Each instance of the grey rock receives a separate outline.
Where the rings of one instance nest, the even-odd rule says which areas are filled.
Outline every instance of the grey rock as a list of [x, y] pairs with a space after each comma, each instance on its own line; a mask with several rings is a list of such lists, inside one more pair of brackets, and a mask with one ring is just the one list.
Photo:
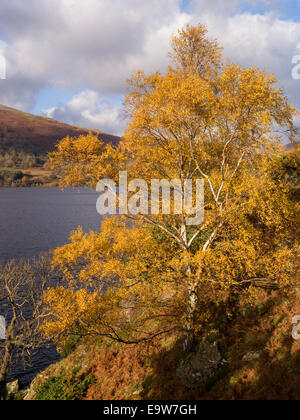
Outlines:
[[200, 383], [204, 384], [215, 376], [219, 368], [226, 363], [223, 359], [220, 353], [216, 342], [211, 343], [204, 341], [198, 345], [194, 352], [191, 352], [185, 359], [181, 361], [177, 369], [176, 374], [181, 380], [184, 386], [191, 389], [198, 387]]
[[9, 382], [6, 386], [6, 390], [8, 395], [17, 393], [19, 390], [19, 382], [17, 378], [16, 380]]
[[262, 351], [259, 351], [255, 352], [251, 352], [244, 356], [243, 361], [250, 362], [260, 359], [260, 356], [261, 358], [263, 352]]

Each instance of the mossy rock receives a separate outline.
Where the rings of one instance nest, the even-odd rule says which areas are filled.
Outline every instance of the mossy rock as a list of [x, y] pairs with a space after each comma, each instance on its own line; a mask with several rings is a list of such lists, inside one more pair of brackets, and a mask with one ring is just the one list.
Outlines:
[[216, 342], [212, 343], [204, 341], [197, 346], [195, 350], [187, 355], [180, 363], [176, 373], [181, 380], [184, 386], [191, 389], [196, 388], [201, 384], [205, 384], [214, 378], [218, 370], [224, 363]]

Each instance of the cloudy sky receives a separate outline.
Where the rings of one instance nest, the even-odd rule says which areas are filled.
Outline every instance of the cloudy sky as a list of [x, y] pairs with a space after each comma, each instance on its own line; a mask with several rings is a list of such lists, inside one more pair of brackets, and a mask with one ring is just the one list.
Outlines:
[[205, 23], [212, 37], [217, 37], [224, 48], [224, 56], [245, 66], [255, 64], [275, 74], [291, 100], [300, 107], [300, 79], [292, 78], [292, 71], [300, 57], [300, 0], [102, 0], [1, 0], [0, 17], [0, 55], [5, 56], [7, 67], [5, 80], [0, 80], [0, 103], [40, 115], [45, 115], [61, 121], [89, 128], [96, 128], [114, 134], [122, 134], [125, 123], [122, 111], [122, 103], [126, 89], [126, 80], [135, 70], [142, 69], [148, 72], [165, 69], [168, 62], [168, 50], [171, 37], [180, 28], [187, 24]]

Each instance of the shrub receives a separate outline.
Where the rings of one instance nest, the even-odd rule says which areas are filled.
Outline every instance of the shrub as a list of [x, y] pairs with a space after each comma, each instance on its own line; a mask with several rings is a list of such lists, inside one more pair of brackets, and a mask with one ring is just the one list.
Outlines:
[[46, 379], [46, 380], [42, 385], [38, 387], [36, 394], [35, 400], [79, 400], [84, 399], [88, 390], [90, 385], [94, 382], [94, 377], [90, 374], [85, 376], [81, 376], [77, 377], [77, 371], [75, 370], [73, 374], [71, 379], [66, 379], [63, 375], [56, 377], [53, 376]]

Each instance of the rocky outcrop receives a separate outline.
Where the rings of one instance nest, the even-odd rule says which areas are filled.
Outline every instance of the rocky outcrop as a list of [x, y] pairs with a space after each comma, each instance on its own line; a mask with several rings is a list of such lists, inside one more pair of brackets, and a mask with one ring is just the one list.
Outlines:
[[19, 390], [19, 383], [18, 379], [15, 380], [10, 382], [6, 384], [6, 392], [8, 396], [12, 394], [14, 394], [18, 392]]
[[28, 388], [24, 397], [24, 400], [30, 401], [31, 400], [35, 400], [36, 390], [37, 385], [41, 383], [40, 382], [43, 377], [43, 375], [37, 375], [35, 379], [34, 379], [30, 385], [30, 387]]
[[181, 380], [184, 386], [191, 389], [196, 388], [201, 384], [205, 384], [215, 376], [220, 368], [226, 363], [223, 359], [218, 348], [217, 342], [212, 343], [204, 341], [197, 346], [194, 352], [192, 352], [184, 359], [180, 363], [176, 373]]

